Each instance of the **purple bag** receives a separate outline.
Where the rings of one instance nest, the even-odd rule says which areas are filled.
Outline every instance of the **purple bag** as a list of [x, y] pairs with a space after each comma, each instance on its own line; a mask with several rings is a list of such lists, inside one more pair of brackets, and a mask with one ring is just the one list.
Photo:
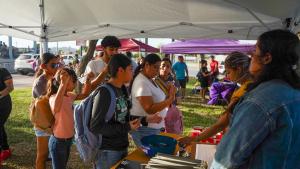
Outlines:
[[169, 133], [180, 134], [180, 136], [183, 132], [183, 119], [182, 112], [176, 107], [177, 106], [172, 104], [171, 107], [168, 108], [167, 114], [165, 118], [165, 120], [166, 132]]
[[210, 99], [207, 104], [212, 105], [224, 105], [228, 103], [231, 97], [231, 96], [235, 89], [237, 85], [235, 83], [229, 82], [216, 82], [212, 84], [210, 90]]

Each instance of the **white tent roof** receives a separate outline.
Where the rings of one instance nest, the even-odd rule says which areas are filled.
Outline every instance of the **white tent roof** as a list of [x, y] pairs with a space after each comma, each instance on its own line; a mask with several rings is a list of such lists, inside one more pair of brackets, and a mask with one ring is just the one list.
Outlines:
[[[294, 21], [298, 24], [300, 13], [300, 5], [299, 0], [250, 0], [158, 0], [8, 0], [0, 0], [0, 34], [39, 41], [44, 35], [41, 31], [41, 20], [46, 25], [47, 31], [47, 37], [49, 41], [77, 40], [96, 39], [101, 38], [108, 34], [117, 36], [121, 38], [140, 38], [144, 37], [157, 38], [172, 38], [176, 39], [199, 38], [224, 38], [247, 39], [254, 39], [268, 28], [272, 29], [285, 27], [282, 23], [287, 18], [292, 18], [291, 28], [294, 28]], [[39, 6], [40, 2], [44, 2], [44, 19], [41, 19], [41, 10]], [[298, 32], [299, 26], [293, 29]]]

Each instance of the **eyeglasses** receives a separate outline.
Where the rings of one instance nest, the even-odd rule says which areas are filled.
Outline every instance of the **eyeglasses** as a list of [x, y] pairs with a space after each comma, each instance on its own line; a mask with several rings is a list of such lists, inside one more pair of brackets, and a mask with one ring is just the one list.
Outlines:
[[56, 69], [54, 68], [59, 68], [60, 67], [60, 63], [53, 63], [49, 66], [51, 66], [51, 68]]

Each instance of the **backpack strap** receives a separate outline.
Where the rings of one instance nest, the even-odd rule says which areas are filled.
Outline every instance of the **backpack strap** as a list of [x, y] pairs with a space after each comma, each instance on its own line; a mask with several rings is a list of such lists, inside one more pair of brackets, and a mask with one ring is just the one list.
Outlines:
[[105, 118], [105, 122], [108, 122], [112, 117], [115, 111], [116, 103], [116, 97], [115, 92], [111, 86], [106, 83], [101, 86], [107, 89], [108, 89], [109, 92], [111, 97], [111, 100], [109, 108]]

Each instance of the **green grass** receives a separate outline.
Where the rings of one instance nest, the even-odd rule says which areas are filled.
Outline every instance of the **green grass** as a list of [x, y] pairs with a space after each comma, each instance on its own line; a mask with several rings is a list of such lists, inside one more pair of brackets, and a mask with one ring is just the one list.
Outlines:
[[13, 144], [28, 140], [30, 140], [34, 138], [32, 128], [32, 124], [30, 123], [29, 116], [29, 106], [31, 102], [31, 88], [28, 88], [24, 89], [20, 89], [16, 90], [11, 94], [13, 102], [13, 105], [12, 112], [9, 119], [7, 123], [7, 128], [9, 136], [9, 140], [11, 144]]
[[[13, 151], [12, 157], [5, 161], [2, 168], [9, 169], [32, 169], [34, 168], [36, 152], [36, 144], [34, 132], [32, 128], [32, 125], [29, 119], [29, 106], [31, 102], [31, 88], [25, 88], [21, 89], [17, 89], [11, 93], [13, 103], [13, 107], [12, 112], [6, 124], [6, 129], [8, 136], [9, 143]], [[191, 79], [187, 86], [187, 96], [184, 100], [179, 106], [183, 113], [184, 117], [184, 133], [186, 136], [193, 126], [208, 126], [214, 123], [219, 115], [223, 110], [223, 108], [218, 106], [210, 106], [200, 103], [199, 94], [192, 94], [191, 91], [196, 81], [195, 79]], [[68, 163], [69, 168], [77, 169], [84, 168], [90, 168], [83, 165], [77, 154], [75, 146], [73, 146], [69, 162]], [[130, 151], [134, 148], [133, 144], [131, 142], [130, 147]], [[49, 161], [47, 168], [51, 168]]]
[[207, 127], [213, 124], [217, 119], [220, 114], [224, 111], [223, 107], [219, 106], [212, 106], [201, 103], [199, 94], [192, 94], [192, 90], [196, 82], [196, 78], [191, 78], [188, 84], [187, 85], [186, 93], [187, 97], [186, 98], [179, 107], [183, 113], [184, 119], [184, 135], [187, 135], [194, 125], [195, 126], [200, 126]]

